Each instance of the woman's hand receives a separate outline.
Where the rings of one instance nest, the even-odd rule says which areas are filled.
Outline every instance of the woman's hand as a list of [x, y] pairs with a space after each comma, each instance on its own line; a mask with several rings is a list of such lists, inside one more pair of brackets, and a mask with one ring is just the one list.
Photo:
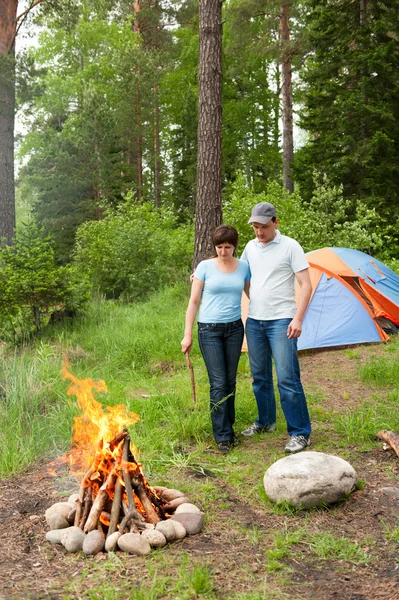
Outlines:
[[192, 339], [192, 335], [190, 335], [186, 334], [183, 339], [181, 343], [182, 351], [185, 355], [187, 353], [191, 350], [193, 340]]

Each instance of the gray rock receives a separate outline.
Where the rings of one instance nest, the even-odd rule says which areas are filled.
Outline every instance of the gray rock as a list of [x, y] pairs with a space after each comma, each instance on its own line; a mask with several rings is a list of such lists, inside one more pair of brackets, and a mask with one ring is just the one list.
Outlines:
[[183, 496], [181, 497], [175, 498], [175, 499], [169, 502], [163, 507], [165, 511], [170, 512], [174, 512], [178, 506], [184, 503], [189, 503], [189, 499], [187, 497]]
[[68, 503], [70, 502], [58, 502], [49, 507], [45, 512], [45, 517], [48, 524], [50, 527], [49, 519], [52, 514], [56, 513], [61, 514], [64, 518], [66, 521], [68, 518], [68, 516], [71, 510], [74, 506], [75, 505]]
[[74, 505], [76, 501], [79, 497], [79, 495], [78, 493], [74, 493], [69, 496], [68, 501], [69, 504]]
[[105, 545], [105, 537], [103, 532], [98, 530], [91, 530], [86, 536], [83, 542], [82, 551], [87, 555], [94, 555], [103, 550]]
[[385, 487], [380, 489], [380, 491], [386, 495], [397, 498], [399, 498], [399, 488], [391, 487]]
[[201, 510], [195, 505], [191, 503], [183, 503], [177, 507], [175, 513], [176, 514], [184, 513], [188, 513], [201, 514]]
[[264, 485], [267, 496], [274, 502], [286, 501], [296, 507], [309, 508], [323, 504], [330, 504], [342, 499], [354, 489], [358, 480], [356, 472], [348, 462], [336, 456], [317, 452], [306, 452], [288, 456], [275, 462], [266, 472], [264, 478]]
[[187, 533], [186, 529], [182, 523], [176, 520], [171, 519], [170, 522], [172, 523], [175, 530], [175, 540], [177, 541], [185, 538], [187, 534]]
[[156, 524], [155, 530], [161, 532], [165, 537], [167, 541], [167, 542], [171, 542], [175, 540], [176, 536], [176, 531], [175, 529], [169, 518], [169, 520], [163, 521], [160, 522]]
[[118, 531], [117, 531], [107, 537], [105, 543], [105, 550], [108, 552], [112, 552], [116, 550], [118, 540], [121, 536], [122, 534]]
[[121, 536], [118, 540], [118, 545], [120, 549], [131, 554], [141, 556], [145, 556], [151, 552], [151, 547], [148, 541], [139, 534], [132, 533], [128, 533]]
[[176, 498], [185, 497], [184, 493], [178, 490], [169, 488], [165, 488], [161, 486], [159, 487], [154, 487], [154, 488], [165, 500], [169, 502], [176, 499]]
[[[61, 536], [65, 529], [57, 529], [49, 531], [46, 534], [46, 540], [53, 544], [61, 544]], [[69, 530], [69, 525], [68, 528]]]
[[62, 544], [68, 552], [73, 553], [82, 550], [83, 544], [86, 536], [84, 532], [78, 527], [71, 527], [67, 530], [61, 534], [61, 542]]
[[194, 513], [180, 513], [172, 516], [171, 520], [180, 522], [184, 527], [188, 535], [194, 535], [198, 533], [202, 530], [204, 523], [204, 518], [202, 514]]
[[151, 547], [155, 548], [156, 547], [161, 547], [165, 546], [167, 542], [166, 538], [162, 532], [158, 530], [152, 529], [154, 530], [146, 530], [142, 532], [141, 537], [146, 540], [147, 540]]
[[57, 512], [53, 512], [55, 513], [50, 514], [47, 519], [48, 524], [51, 530], [64, 529], [69, 527], [69, 520], [65, 519], [63, 515]]

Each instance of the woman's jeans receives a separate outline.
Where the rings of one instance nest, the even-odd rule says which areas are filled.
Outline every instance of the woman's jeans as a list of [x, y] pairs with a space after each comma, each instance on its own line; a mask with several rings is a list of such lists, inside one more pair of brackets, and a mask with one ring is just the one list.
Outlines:
[[300, 378], [300, 371], [297, 353], [297, 339], [287, 339], [287, 328], [292, 319], [281, 319], [264, 321], [248, 318], [246, 322], [246, 334], [251, 373], [253, 378], [253, 389], [258, 408], [258, 418], [255, 423], [262, 426], [276, 424], [276, 406], [272, 374], [272, 356], [275, 364], [281, 405], [287, 422], [287, 431], [290, 436], [299, 435], [309, 435], [311, 431], [311, 425], [306, 400]]
[[198, 323], [198, 336], [200, 349], [207, 368], [210, 385], [210, 405], [213, 434], [216, 442], [233, 440], [233, 427], [235, 419], [235, 404], [236, 376], [244, 335], [242, 319], [228, 323]]

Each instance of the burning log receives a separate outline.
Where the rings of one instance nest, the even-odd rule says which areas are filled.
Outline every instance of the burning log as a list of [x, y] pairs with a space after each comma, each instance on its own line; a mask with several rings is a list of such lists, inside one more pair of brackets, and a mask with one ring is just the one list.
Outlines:
[[117, 526], [119, 522], [120, 514], [121, 510], [122, 492], [122, 484], [119, 478], [115, 484], [114, 498], [112, 504], [110, 519], [110, 523], [109, 525], [107, 537], [113, 533], [117, 531]]
[[81, 480], [79, 494], [76, 503], [76, 510], [74, 524], [86, 533], [101, 527], [101, 523], [108, 528], [107, 537], [118, 531], [122, 534], [127, 529], [136, 533], [145, 528], [145, 524], [139, 527], [139, 523], [144, 522], [154, 525], [167, 517], [163, 508], [167, 501], [159, 499], [156, 493], [147, 483], [141, 470], [130, 449], [130, 437], [125, 429], [106, 444], [101, 443], [95, 455], [92, 465]]
[[109, 474], [106, 480], [100, 488], [98, 493], [94, 501], [85, 525], [83, 530], [87, 533], [95, 529], [96, 529], [100, 516], [106, 502], [109, 497], [110, 490], [115, 484], [117, 473], [114, 467]]

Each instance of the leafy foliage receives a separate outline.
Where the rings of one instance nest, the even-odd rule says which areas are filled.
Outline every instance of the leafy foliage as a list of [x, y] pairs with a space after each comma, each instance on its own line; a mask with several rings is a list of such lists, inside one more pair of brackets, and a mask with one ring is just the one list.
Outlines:
[[7, 246], [0, 250], [0, 321], [3, 327], [3, 336], [10, 334], [15, 338], [27, 338], [35, 331], [40, 331], [43, 324], [43, 317], [48, 320], [53, 313], [60, 311], [74, 313], [82, 310], [89, 299], [88, 282], [76, 272], [73, 266], [61, 267], [57, 265], [52, 242], [50, 238], [44, 236], [43, 230], [39, 230], [35, 222], [31, 221], [18, 230], [12, 246]]
[[308, 251], [327, 246], [349, 247], [373, 254], [384, 255], [386, 244], [389, 238], [375, 210], [367, 207], [359, 201], [351, 201], [343, 197], [342, 186], [331, 185], [325, 176], [319, 184], [320, 178], [316, 172], [315, 178], [316, 182], [314, 192], [309, 202], [305, 202], [298, 193], [289, 194], [277, 182], [271, 182], [264, 193], [255, 193], [247, 184], [244, 176], [240, 175], [234, 183], [230, 199], [225, 203], [224, 220], [237, 228], [240, 236], [240, 252], [254, 234], [248, 222], [252, 207], [259, 202], [269, 202], [276, 206], [280, 232], [295, 239]]
[[176, 220], [171, 211], [164, 209], [156, 209], [149, 203], [136, 205], [131, 194], [127, 194], [125, 202], [115, 209], [109, 209], [103, 220], [85, 223], [78, 230], [77, 239], [76, 264], [90, 275], [94, 288], [100, 293], [110, 298], [122, 297], [130, 300], [144, 297], [164, 284], [170, 284], [181, 279], [188, 274], [192, 255], [193, 231], [191, 226], [177, 226]]

